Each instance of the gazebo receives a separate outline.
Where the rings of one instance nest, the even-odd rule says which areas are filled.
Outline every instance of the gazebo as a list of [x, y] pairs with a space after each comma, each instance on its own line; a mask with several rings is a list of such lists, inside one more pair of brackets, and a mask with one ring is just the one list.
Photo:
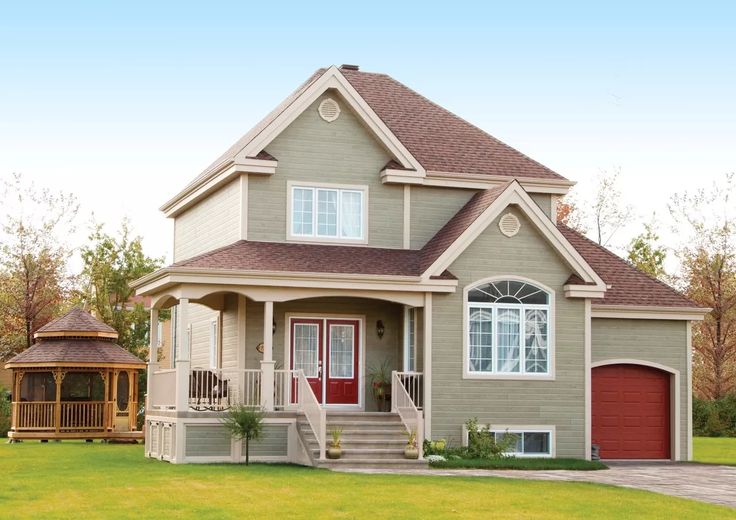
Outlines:
[[25, 439], [54, 440], [65, 439], [143, 439], [143, 431], [137, 431], [138, 395], [138, 372], [146, 367], [144, 362], [115, 343], [118, 335], [114, 329], [78, 307], [65, 315], [39, 329], [34, 336], [36, 343], [25, 351], [10, 359], [5, 366], [13, 371], [12, 392], [12, 422], [8, 436], [13, 441]]

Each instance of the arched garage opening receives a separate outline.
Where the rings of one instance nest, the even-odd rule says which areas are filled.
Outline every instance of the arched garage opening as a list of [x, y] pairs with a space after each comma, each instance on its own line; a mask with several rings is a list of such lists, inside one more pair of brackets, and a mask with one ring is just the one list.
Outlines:
[[675, 421], [676, 409], [675, 402], [677, 373], [663, 367], [637, 362], [613, 362], [598, 363], [592, 370], [592, 443], [599, 446], [601, 459], [672, 459], [675, 445]]

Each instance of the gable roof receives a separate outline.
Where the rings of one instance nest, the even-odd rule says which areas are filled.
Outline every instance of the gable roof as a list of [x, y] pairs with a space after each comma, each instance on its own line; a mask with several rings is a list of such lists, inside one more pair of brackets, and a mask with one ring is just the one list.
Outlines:
[[330, 88], [336, 88], [347, 102], [395, 158], [393, 169], [414, 172], [422, 177], [428, 172], [444, 176], [477, 175], [492, 180], [510, 178], [536, 179], [542, 181], [570, 182], [563, 177], [454, 114], [434, 103], [387, 75], [333, 67], [319, 69], [255, 126], [228, 149], [180, 192], [161, 207], [169, 217], [176, 203], [228, 167], [240, 161], [257, 160], [276, 161], [264, 150], [274, 138], [318, 96]]
[[76, 306], [64, 315], [38, 329], [36, 332], [35, 337], [71, 335], [99, 335], [107, 337], [118, 337], [117, 331], [114, 328], [95, 318], [91, 314]]
[[703, 307], [668, 285], [639, 270], [625, 260], [571, 228], [558, 223], [559, 230], [596, 271], [609, 287], [604, 298], [593, 300], [593, 304], [608, 305], [670, 307], [697, 308]]

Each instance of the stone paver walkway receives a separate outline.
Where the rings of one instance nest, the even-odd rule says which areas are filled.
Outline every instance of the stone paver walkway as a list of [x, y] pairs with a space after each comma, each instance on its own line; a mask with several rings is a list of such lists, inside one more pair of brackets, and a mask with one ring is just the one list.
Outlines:
[[384, 473], [414, 475], [450, 476], [497, 477], [539, 480], [576, 481], [606, 484], [651, 491], [674, 496], [688, 498], [736, 508], [736, 467], [687, 463], [606, 462], [611, 469], [595, 471], [569, 471], [555, 470], [537, 471], [450, 469], [394, 470], [372, 469], [348, 470], [344, 471], [367, 473]]

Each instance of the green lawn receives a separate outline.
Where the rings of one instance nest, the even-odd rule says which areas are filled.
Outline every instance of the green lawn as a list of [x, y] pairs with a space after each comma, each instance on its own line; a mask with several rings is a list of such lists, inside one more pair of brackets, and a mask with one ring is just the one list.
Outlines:
[[736, 510], [641, 491], [581, 483], [526, 481], [510, 479], [421, 476], [396, 476], [345, 474], [292, 466], [176, 465], [144, 459], [142, 446], [71, 443], [47, 443], [26, 442], [21, 444], [0, 444], [0, 516], [15, 518], [210, 518], [220, 520], [230, 518], [486, 518], [550, 518], [557, 519], [598, 517], [615, 518], [736, 518]]
[[693, 459], [698, 462], [732, 465], [736, 465], [736, 438], [717, 438], [693, 437]]

